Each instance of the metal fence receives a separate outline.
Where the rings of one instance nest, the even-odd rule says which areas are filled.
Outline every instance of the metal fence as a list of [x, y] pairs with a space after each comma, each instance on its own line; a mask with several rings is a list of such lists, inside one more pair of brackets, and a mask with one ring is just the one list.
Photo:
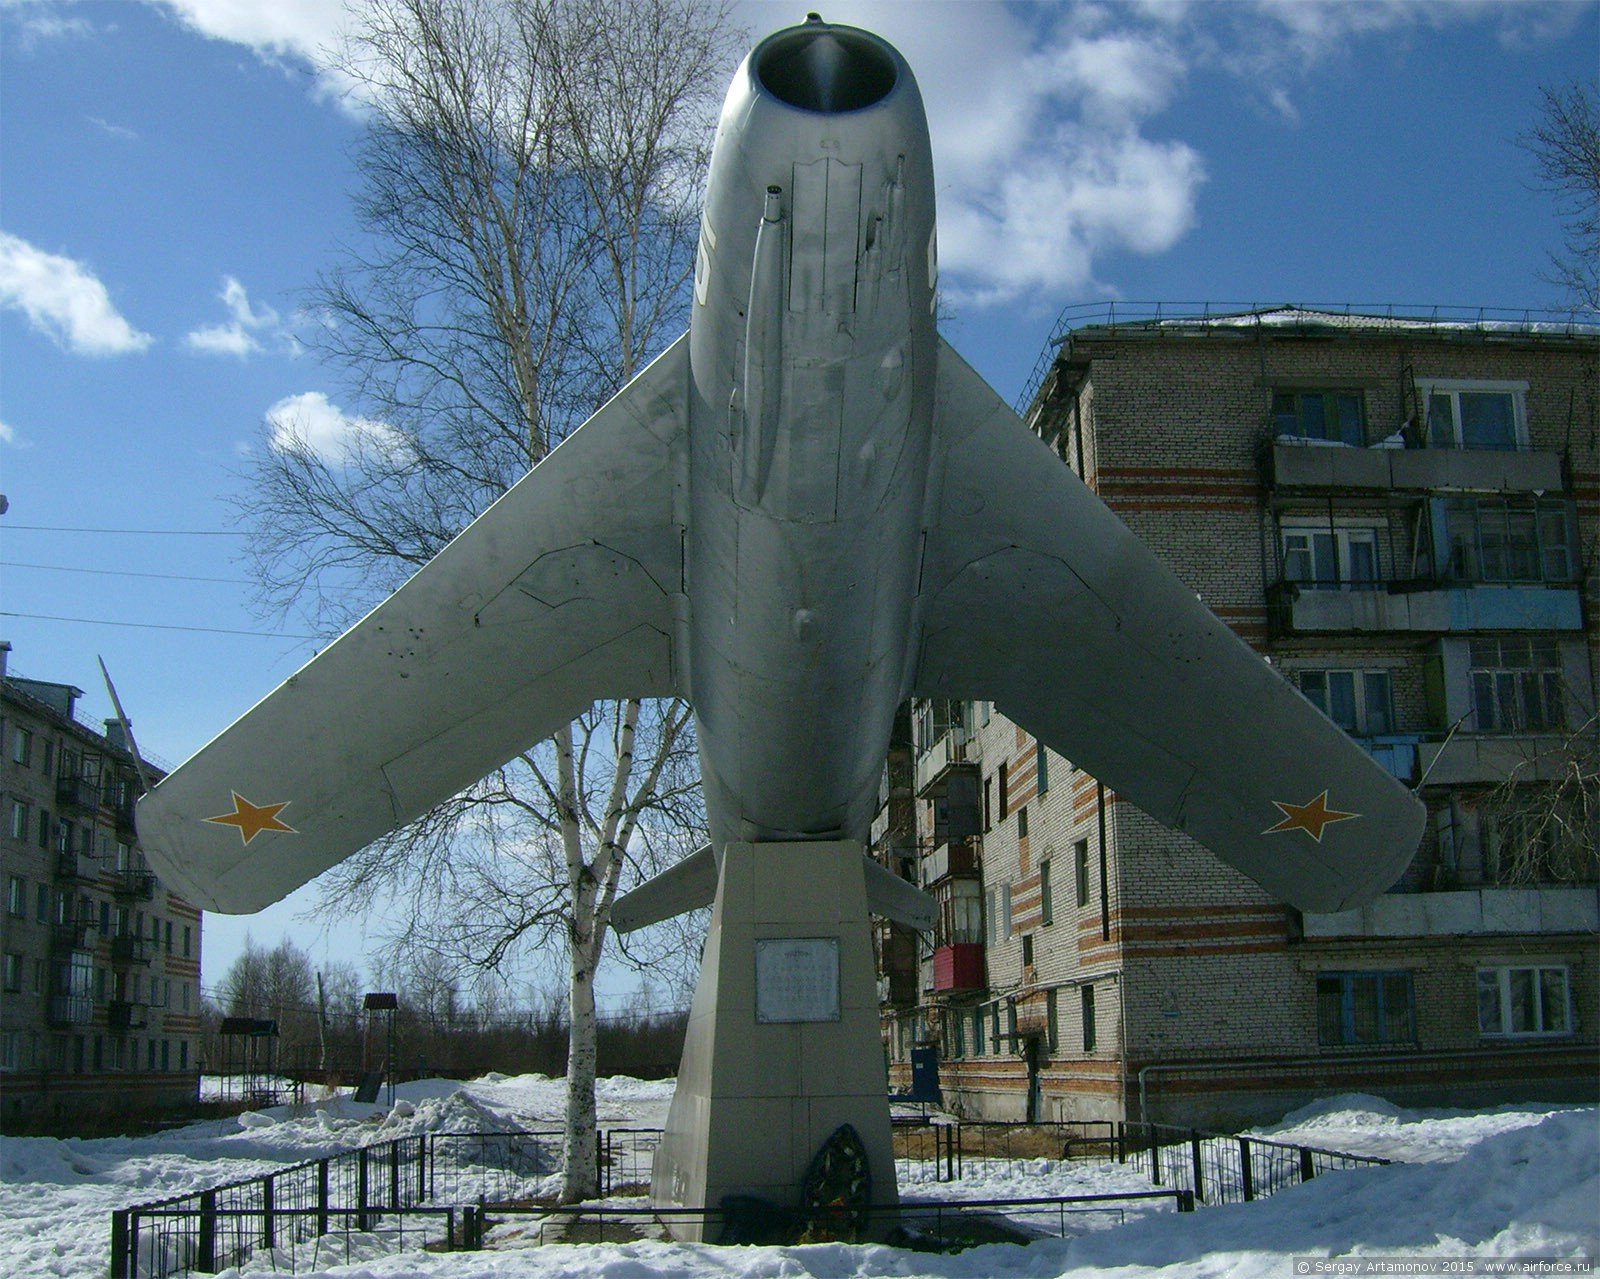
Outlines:
[[[257, 1254], [270, 1252], [278, 1268], [289, 1271], [355, 1259], [364, 1252], [433, 1245], [470, 1248], [481, 1235], [481, 1205], [554, 1202], [563, 1165], [563, 1133], [559, 1130], [420, 1134], [378, 1143], [192, 1193], [116, 1211], [112, 1214], [111, 1279], [157, 1279], [189, 1273], [206, 1274], [241, 1265]], [[601, 1194], [609, 1196], [648, 1188], [650, 1161], [661, 1132], [655, 1129], [610, 1129], [597, 1134]]]
[[1169, 1185], [1191, 1191], [1198, 1203], [1209, 1205], [1254, 1201], [1327, 1172], [1358, 1167], [1388, 1165], [1391, 1160], [1249, 1137], [1214, 1134], [1168, 1126], [1132, 1123], [1119, 1126], [1118, 1159], [1145, 1171], [1156, 1186]]
[[950, 1121], [920, 1118], [895, 1121], [894, 1146], [901, 1184], [958, 1181], [983, 1169], [984, 1165], [1030, 1159], [1072, 1160], [1077, 1159], [1114, 1159], [1117, 1150], [1119, 1125], [1111, 1121], [1066, 1121], [1031, 1123], [1016, 1122]]
[[[722, 1227], [722, 1213], [715, 1208], [660, 1209], [557, 1205], [563, 1162], [563, 1133], [553, 1130], [419, 1134], [387, 1141], [112, 1213], [111, 1279], [154, 1279], [240, 1267], [257, 1254], [269, 1254], [277, 1269], [291, 1273], [411, 1247], [480, 1247], [487, 1212], [540, 1214], [542, 1233], [553, 1223], [662, 1218], [676, 1211]], [[1196, 1205], [1251, 1201], [1335, 1169], [1387, 1164], [1387, 1159], [1157, 1125], [1086, 1121], [1041, 1124], [913, 1120], [894, 1125], [897, 1177], [901, 1186], [957, 1181], [1021, 1160], [1117, 1162], [1140, 1169], [1159, 1190], [1131, 1195], [904, 1204], [898, 1211], [901, 1227], [947, 1239], [956, 1213], [1002, 1215], [1028, 1233], [1063, 1233], [1085, 1213], [1120, 1214], [1124, 1209], [1096, 1201], [1170, 1197], [1181, 1211]], [[601, 1194], [607, 1197], [646, 1193], [661, 1129], [603, 1129], [596, 1138]]]

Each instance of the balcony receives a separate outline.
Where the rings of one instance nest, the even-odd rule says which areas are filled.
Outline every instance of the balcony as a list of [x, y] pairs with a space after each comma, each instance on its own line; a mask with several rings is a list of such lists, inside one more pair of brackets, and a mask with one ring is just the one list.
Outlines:
[[59, 852], [56, 861], [56, 878], [63, 881], [92, 882], [99, 878], [102, 867], [98, 859], [82, 852]]
[[933, 958], [933, 989], [937, 992], [968, 991], [982, 989], [985, 983], [984, 970], [985, 946], [981, 943], [956, 943], [935, 948]]
[[154, 874], [147, 870], [128, 870], [120, 873], [113, 893], [118, 899], [151, 900], [154, 894], [155, 880]]
[[78, 921], [70, 920], [56, 923], [52, 935], [52, 941], [56, 949], [64, 951], [88, 951], [94, 948], [95, 928], [91, 921], [86, 919]]
[[924, 889], [949, 876], [961, 876], [970, 877], [979, 875], [979, 860], [977, 852], [971, 843], [966, 841], [951, 842], [947, 841], [925, 850], [919, 861], [919, 883]]
[[80, 774], [58, 776], [56, 792], [57, 803], [61, 808], [93, 813], [99, 810], [100, 804], [100, 792], [97, 780]]
[[149, 964], [154, 956], [154, 944], [147, 939], [130, 933], [124, 933], [112, 937], [111, 956], [113, 962], [119, 964]]
[[1456, 891], [1385, 894], [1363, 908], [1334, 914], [1305, 914], [1303, 938], [1307, 941], [1359, 937], [1382, 938], [1461, 936], [1497, 934], [1592, 934], [1600, 930], [1600, 892], [1591, 886], [1547, 888], [1489, 888]]
[[1474, 735], [1458, 733], [1442, 741], [1421, 743], [1418, 748], [1418, 764], [1429, 785], [1500, 784], [1514, 774], [1519, 782], [1558, 781], [1571, 773], [1572, 757], [1563, 736], [1549, 734]]
[[74, 995], [55, 995], [50, 998], [49, 1009], [49, 1020], [53, 1026], [77, 1026], [89, 1024], [92, 1019], [93, 1009], [93, 1002], [88, 996]]
[[1357, 448], [1333, 445], [1294, 443], [1279, 439], [1272, 444], [1273, 482], [1279, 488], [1391, 490], [1452, 490], [1554, 493], [1564, 488], [1559, 452], [1434, 448]]
[[111, 1000], [107, 1007], [108, 1028], [113, 1031], [123, 1031], [146, 1028], [148, 1021], [148, 1010], [144, 1005], [125, 1000]]
[[1268, 589], [1269, 607], [1281, 634], [1400, 632], [1452, 633], [1486, 630], [1549, 631], [1581, 631], [1580, 592], [1574, 587], [1548, 587], [1540, 585], [1480, 585], [1398, 592], [1381, 584], [1363, 589], [1314, 589], [1283, 580]]
[[953, 771], [976, 771], [978, 760], [978, 746], [975, 739], [970, 739], [964, 730], [952, 728], [937, 739], [928, 750], [918, 756], [915, 765], [915, 789], [918, 797], [925, 797], [945, 782]]

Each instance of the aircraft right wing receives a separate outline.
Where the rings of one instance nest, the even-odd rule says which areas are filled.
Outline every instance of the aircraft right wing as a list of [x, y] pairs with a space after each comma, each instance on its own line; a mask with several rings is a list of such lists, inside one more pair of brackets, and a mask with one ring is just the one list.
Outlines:
[[923, 640], [913, 691], [919, 696], [992, 701], [1007, 716], [1159, 821], [1189, 834], [1279, 898], [1307, 911], [1338, 911], [1370, 900], [1400, 877], [1418, 846], [1426, 813], [1419, 801], [1220, 622], [1038, 438], [952, 348], [940, 341], [935, 438], [942, 451], [943, 486], [926, 546], [922, 582]]
[[544, 739], [596, 699], [672, 695], [682, 691], [673, 638], [683, 611], [683, 493], [686, 471], [688, 348], [686, 336], [669, 348], [387, 600], [146, 795], [135, 812], [140, 845], [160, 878], [203, 909], [245, 913], [264, 907], [344, 858], [477, 781], [519, 751]]

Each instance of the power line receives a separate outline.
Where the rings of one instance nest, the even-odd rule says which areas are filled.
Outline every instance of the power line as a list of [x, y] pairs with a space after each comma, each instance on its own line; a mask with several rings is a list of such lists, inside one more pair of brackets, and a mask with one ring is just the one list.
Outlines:
[[278, 632], [260, 632], [247, 630], [166, 624], [143, 623], [28, 613], [4, 610], [0, 610], [0, 616], [39, 620], [140, 629], [156, 629], [173, 631], [309, 641], [317, 641], [324, 637]]
[[13, 523], [7, 520], [0, 528], [7, 530], [41, 531], [75, 533], [151, 536], [241, 537], [246, 535], [242, 530], [145, 529], [102, 528], [65, 526], [41, 526]]
[[108, 570], [12, 561], [2, 561], [0, 568], [18, 568], [121, 577], [131, 577], [192, 582], [246, 585], [254, 585], [247, 579], [240, 579], [142, 572], [123, 570]]

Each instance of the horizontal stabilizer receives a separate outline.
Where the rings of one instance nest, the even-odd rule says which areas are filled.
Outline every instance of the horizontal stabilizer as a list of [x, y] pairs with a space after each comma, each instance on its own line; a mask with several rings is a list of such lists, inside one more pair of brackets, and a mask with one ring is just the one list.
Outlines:
[[[616, 900], [611, 911], [611, 926], [617, 933], [626, 933], [713, 904], [718, 883], [719, 867], [710, 845]], [[868, 857], [862, 857], [869, 911], [920, 931], [932, 930], [937, 920], [937, 905], [929, 895]]]
[[931, 896], [908, 881], [898, 876], [870, 857], [865, 857], [864, 866], [869, 910], [896, 923], [921, 931], [931, 931], [938, 921], [938, 905]]
[[618, 933], [627, 933], [712, 904], [718, 884], [718, 865], [711, 846], [707, 844], [684, 860], [652, 878], [613, 902], [610, 920], [611, 927]]

